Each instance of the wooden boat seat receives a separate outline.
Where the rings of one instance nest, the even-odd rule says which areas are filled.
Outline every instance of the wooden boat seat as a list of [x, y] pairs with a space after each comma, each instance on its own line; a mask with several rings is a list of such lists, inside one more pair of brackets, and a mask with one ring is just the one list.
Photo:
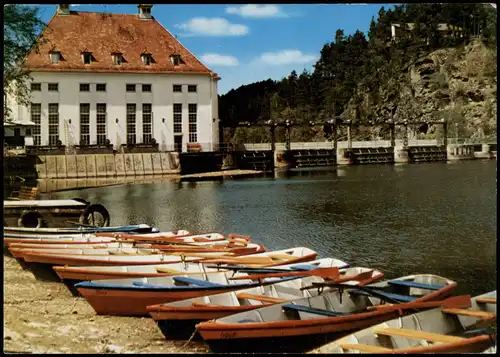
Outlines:
[[321, 315], [335, 317], [348, 315], [350, 314], [330, 311], [328, 310], [310, 307], [301, 305], [290, 304], [281, 305], [284, 310], [290, 310], [299, 311]]
[[175, 282], [179, 282], [186, 283], [191, 285], [195, 285], [203, 287], [210, 287], [223, 286], [225, 285], [210, 282], [208, 281], [191, 278], [187, 277], [179, 276], [174, 276], [173, 279]]
[[441, 310], [444, 313], [458, 315], [466, 316], [475, 317], [486, 320], [492, 319], [496, 318], [496, 314], [491, 312], [476, 310], [466, 309], [450, 308], [446, 308]]
[[297, 257], [292, 255], [284, 254], [271, 254], [268, 256], [272, 259], [289, 260], [296, 259]]
[[250, 299], [258, 301], [266, 302], [271, 303], [281, 303], [289, 301], [285, 299], [271, 297], [263, 295], [260, 295], [248, 293], [241, 292], [243, 293], [237, 293], [236, 296], [239, 299]]
[[340, 344], [339, 347], [345, 350], [357, 350], [361, 352], [374, 353], [381, 353], [394, 351], [392, 349], [383, 347], [370, 345], [362, 344], [349, 344], [345, 343], [347, 344]]
[[[416, 300], [416, 297], [411, 296], [385, 292], [376, 290], [377, 295], [384, 296], [390, 299], [402, 302], [410, 302]], [[370, 293], [363, 290], [355, 289], [351, 290], [350, 289], [348, 293], [353, 294], [370, 296], [374, 296], [370, 294]]]
[[423, 289], [434, 290], [439, 290], [443, 288], [444, 287], [443, 285], [431, 284], [417, 283], [419, 282], [400, 280], [392, 280], [388, 282], [388, 283], [392, 285], [396, 285]]
[[182, 274], [182, 272], [178, 270], [162, 267], [155, 267], [155, 271], [156, 269], [157, 273], [161, 273], [176, 274]]
[[496, 304], [496, 297], [482, 297], [475, 299], [476, 303], [492, 304]]
[[373, 331], [377, 335], [395, 336], [403, 337], [413, 339], [424, 340], [433, 342], [450, 343], [458, 342], [464, 340], [464, 338], [460, 337], [446, 335], [426, 332], [408, 329], [385, 327], [378, 328], [374, 328]]

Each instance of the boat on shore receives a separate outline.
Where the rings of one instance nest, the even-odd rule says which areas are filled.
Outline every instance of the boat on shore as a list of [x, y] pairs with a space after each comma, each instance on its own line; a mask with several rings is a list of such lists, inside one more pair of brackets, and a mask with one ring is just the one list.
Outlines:
[[[220, 318], [230, 315], [251, 310], [278, 303], [283, 303], [306, 297], [318, 296], [318, 289], [301, 289], [315, 283], [326, 282], [324, 278], [316, 276], [308, 276], [303, 278], [267, 285], [242, 290], [213, 295], [199, 297], [173, 302], [148, 306], [147, 310], [162, 332], [167, 339], [176, 339], [189, 338], [195, 330], [195, 325], [203, 321]], [[368, 268], [358, 267], [345, 267], [345, 262], [334, 260], [331, 266], [339, 267], [340, 275], [336, 278], [331, 277], [328, 281], [341, 282], [348, 282], [353, 285], [362, 285], [374, 282], [383, 278], [384, 274], [379, 271]], [[332, 288], [325, 287], [327, 291]]]
[[[386, 280], [363, 286], [351, 286], [344, 284], [316, 284], [317, 288], [334, 285], [343, 288], [330, 291], [314, 297], [310, 297], [264, 307], [197, 324], [196, 329], [214, 352], [271, 352], [278, 351], [303, 352], [340, 337], [344, 334], [395, 318], [414, 311], [421, 303], [441, 300], [450, 296], [457, 284], [453, 281], [436, 275], [418, 274], [391, 280]], [[386, 302], [393, 303], [393, 305], [382, 306]], [[380, 308], [369, 308], [380, 305]]]
[[489, 327], [496, 323], [496, 290], [477, 296], [471, 299], [471, 307], [466, 309], [450, 308], [436, 308], [395, 319], [361, 330], [308, 352], [314, 354], [318, 353], [325, 354], [366, 353], [402, 354], [441, 353], [481, 353], [496, 345], [496, 338], [493, 331], [488, 331]]
[[[199, 296], [216, 294], [270, 284], [277, 282], [296, 279], [305, 275], [320, 274], [336, 277], [339, 273], [338, 267], [318, 268], [306, 271], [302, 270], [296, 271], [282, 272], [277, 276], [272, 275], [264, 276], [258, 280], [250, 279], [253, 269], [212, 273], [185, 274], [166, 277], [141, 278], [129, 279], [116, 279], [97, 281], [86, 281], [75, 284], [75, 288], [82, 295], [98, 314], [126, 316], [149, 316], [146, 306], [167, 302], [187, 299]], [[233, 279], [236, 277], [242, 278], [239, 280]]]
[[[108, 266], [54, 266], [53, 269], [61, 280], [75, 296], [80, 296], [74, 285], [82, 281], [132, 278], [139, 277], [156, 277], [169, 276], [181, 274], [206, 273], [225, 271], [246, 271], [250, 270], [244, 266], [212, 266], [197, 262], [192, 262], [188, 263], [178, 263], [168, 264], [146, 265]], [[310, 261], [306, 263], [299, 263], [285, 264], [280, 266], [267, 268], [252, 268], [252, 271], [257, 272], [279, 271], [288, 270], [293, 268], [310, 269], [336, 266], [345, 268], [349, 265], [341, 260], [330, 258], [323, 258], [314, 261]]]
[[[310, 261], [316, 258], [317, 253], [309, 248], [301, 247], [297, 247], [287, 249], [254, 254], [246, 256], [234, 256], [229, 253], [210, 253], [176, 252], [165, 254], [127, 255], [113, 255], [103, 251], [101, 255], [69, 254], [64, 254], [56, 252], [39, 252], [33, 251], [18, 253], [22, 255], [19, 261], [23, 268], [28, 269], [40, 280], [59, 281], [59, 279], [52, 267], [59, 265], [63, 266], [67, 265], [72, 266], [99, 266], [142, 265], [176, 263], [203, 260], [204, 264], [231, 265], [241, 265], [258, 267], [265, 266], [273, 266]], [[101, 253], [100, 249], [95, 252], [93, 253]], [[13, 254], [18, 254], [14, 249]]]

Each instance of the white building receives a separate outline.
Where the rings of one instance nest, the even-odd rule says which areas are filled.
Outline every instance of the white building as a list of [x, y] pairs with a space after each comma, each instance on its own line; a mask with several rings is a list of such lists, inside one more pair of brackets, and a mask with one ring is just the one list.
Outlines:
[[136, 144], [156, 142], [161, 150], [174, 150], [174, 145], [186, 152], [188, 143], [200, 143], [203, 151], [215, 150], [219, 140], [219, 132], [217, 82], [220, 78], [177, 41], [151, 14], [153, 5], [138, 5], [138, 15], [70, 11], [69, 4], [57, 5], [56, 12], [42, 33], [38, 50], [28, 54], [23, 65], [31, 71], [31, 103], [29, 107], [14, 104], [13, 113], [14, 120], [36, 122], [32, 132], [35, 145], [90, 145], [111, 143], [116, 150], [126, 143]]

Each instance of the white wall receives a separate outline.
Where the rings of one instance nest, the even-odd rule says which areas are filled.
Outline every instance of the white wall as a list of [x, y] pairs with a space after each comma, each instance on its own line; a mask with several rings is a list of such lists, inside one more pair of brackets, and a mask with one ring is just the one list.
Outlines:
[[[75, 140], [74, 144], [79, 144], [80, 138], [79, 109], [79, 103], [90, 103], [90, 126], [91, 144], [97, 144], [96, 131], [96, 103], [107, 103], [107, 137], [116, 148], [121, 144], [126, 144], [126, 103], [135, 103], [137, 107], [136, 116], [136, 129], [137, 143], [142, 143], [142, 103], [152, 103], [153, 119], [152, 132], [160, 148], [173, 149], [173, 103], [183, 103], [183, 152], [189, 139], [188, 130], [188, 103], [197, 103], [197, 130], [199, 143], [212, 145], [215, 138], [218, 142], [218, 137], [214, 137], [213, 118], [218, 118], [218, 112], [216, 107], [217, 99], [217, 93], [213, 93], [215, 81], [207, 75], [145, 74], [111, 73], [74, 73], [31, 72], [33, 82], [42, 83], [42, 92], [32, 92], [32, 103], [42, 103], [41, 134], [41, 145], [48, 145], [48, 103], [59, 103], [59, 134], [61, 142], [66, 143], [64, 123], [66, 119], [71, 119], [71, 127]], [[17, 119], [31, 120], [30, 109], [19, 105]], [[91, 92], [80, 92], [79, 83], [91, 83]], [[59, 92], [48, 92], [48, 83], [59, 83]], [[96, 92], [95, 83], [106, 83], [106, 92]], [[183, 93], [173, 93], [172, 84], [183, 84]], [[141, 84], [152, 84], [152, 93], [143, 93]], [[131, 93], [126, 92], [126, 84], [136, 84], [136, 93]], [[187, 84], [197, 84], [197, 93], [188, 93]]]

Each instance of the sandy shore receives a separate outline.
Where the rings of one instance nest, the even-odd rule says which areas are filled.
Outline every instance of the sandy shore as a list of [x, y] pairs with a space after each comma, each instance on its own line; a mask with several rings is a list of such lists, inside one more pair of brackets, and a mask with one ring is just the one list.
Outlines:
[[167, 341], [152, 319], [148, 318], [97, 316], [91, 307], [83, 298], [74, 298], [63, 284], [37, 281], [29, 271], [24, 271], [14, 258], [4, 256], [4, 352], [41, 353], [207, 353], [208, 349], [203, 342]]

